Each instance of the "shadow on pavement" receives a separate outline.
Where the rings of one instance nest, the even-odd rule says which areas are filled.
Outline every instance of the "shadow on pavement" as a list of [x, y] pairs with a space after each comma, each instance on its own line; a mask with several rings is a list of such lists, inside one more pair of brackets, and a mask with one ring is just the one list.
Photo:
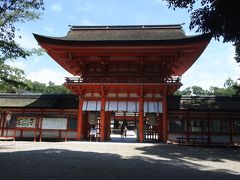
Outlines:
[[[51, 149], [27, 151], [9, 152], [0, 153], [0, 179], [12, 179], [25, 180], [32, 179], [36, 180], [47, 179], [56, 179], [60, 180], [65, 179], [67, 180], [72, 179], [86, 180], [90, 179], [107, 180], [124, 179], [139, 180], [146, 179], [150, 180], [163, 179], [228, 179], [239, 179], [239, 176], [225, 170], [208, 171], [204, 171], [199, 167], [194, 166], [181, 159], [183, 157], [198, 160], [206, 160], [211, 157], [214, 161], [221, 162], [223, 158], [239, 161], [239, 151], [230, 150], [226, 149], [227, 153], [223, 153], [221, 149], [215, 149], [193, 148], [188, 151], [182, 147], [174, 149], [174, 146], [157, 145], [150, 147], [141, 147], [136, 149], [143, 152], [143, 155], [150, 155], [154, 157], [161, 157], [164, 159], [153, 158], [145, 156], [136, 156], [122, 157], [119, 155], [112, 153], [99, 153], [93, 152], [73, 151], [62, 149]], [[204, 153], [199, 153], [200, 151]], [[232, 155], [228, 153], [233, 153]]]

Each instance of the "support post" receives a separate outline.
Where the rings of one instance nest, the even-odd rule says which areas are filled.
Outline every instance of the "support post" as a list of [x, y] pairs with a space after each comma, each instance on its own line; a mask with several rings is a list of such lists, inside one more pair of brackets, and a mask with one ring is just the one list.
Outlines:
[[39, 129], [40, 127], [39, 138], [40, 143], [42, 140], [42, 129], [43, 117], [43, 113], [42, 111], [40, 118], [40, 122]]
[[[37, 131], [36, 126], [35, 124], [34, 135], [34, 142], [36, 142]], [[15, 137], [14, 136], [14, 138], [15, 138]]]
[[79, 95], [79, 107], [78, 116], [77, 131], [77, 140], [81, 140], [82, 138], [82, 132], [83, 126], [82, 128], [83, 124], [83, 109], [82, 111], [83, 104], [83, 100]]
[[66, 143], [67, 140], [67, 135], [68, 137], [67, 131], [68, 133], [68, 127], [69, 115], [67, 113], [67, 124], [66, 122], [67, 126], [66, 124], [65, 136], [64, 139]]
[[106, 128], [105, 126], [106, 130], [105, 139], [108, 140], [110, 140], [110, 131], [111, 117], [111, 112], [106, 112], [107, 116], [106, 114]]
[[163, 140], [162, 137], [162, 130], [163, 132], [162, 125], [162, 114], [158, 114], [158, 122], [159, 120], [158, 129], [158, 142], [161, 142]]
[[231, 114], [229, 114], [229, 141], [232, 146], [233, 143], [233, 120]]
[[139, 124], [138, 122], [139, 126], [139, 134], [138, 132], [139, 136], [139, 142], [141, 142], [141, 144], [144, 140], [144, 104], [143, 91], [143, 87], [141, 87], [141, 91], [139, 99]]
[[163, 137], [162, 138], [164, 143], [166, 143], [168, 139], [168, 127], [167, 112], [167, 105], [166, 94], [167, 96], [166, 90], [163, 96], [163, 100], [162, 101], [163, 105], [162, 109], [163, 107], [163, 112], [162, 117], [163, 115], [162, 122], [162, 133]]
[[13, 139], [15, 142], [16, 138], [16, 131], [17, 121], [16, 119], [14, 126], [14, 132]]
[[104, 94], [103, 93], [101, 100], [101, 108], [100, 123], [100, 141], [104, 141], [105, 139], [106, 127], [105, 129], [106, 123], [106, 118], [105, 109], [106, 99]]
[[6, 117], [6, 112], [4, 112], [1, 117], [2, 117], [2, 127], [1, 136], [5, 135], [4, 134], [5, 127]]

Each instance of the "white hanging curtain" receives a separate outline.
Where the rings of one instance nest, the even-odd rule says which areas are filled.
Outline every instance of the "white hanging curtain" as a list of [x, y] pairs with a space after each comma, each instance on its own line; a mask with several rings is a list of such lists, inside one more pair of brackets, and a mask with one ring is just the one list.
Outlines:
[[139, 103], [134, 101], [107, 101], [105, 107], [105, 111], [119, 111], [134, 112], [138, 112], [139, 110]]
[[127, 111], [128, 112], [139, 112], [139, 102], [133, 101], [128, 101], [127, 104], [128, 102]]
[[83, 109], [81, 110], [86, 111], [100, 111], [101, 107], [101, 101], [83, 101]]
[[144, 112], [147, 113], [162, 113], [162, 102], [144, 102]]

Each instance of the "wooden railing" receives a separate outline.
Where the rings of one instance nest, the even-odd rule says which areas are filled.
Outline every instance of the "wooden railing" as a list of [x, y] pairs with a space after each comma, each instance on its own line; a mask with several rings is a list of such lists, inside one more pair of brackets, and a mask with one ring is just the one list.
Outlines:
[[66, 83], [179, 83], [181, 79], [181, 77], [177, 76], [175, 76], [170, 78], [152, 77], [87, 77], [83, 78], [79, 77], [66, 77], [65, 79]]
[[65, 77], [65, 81], [68, 83], [82, 83], [83, 79], [79, 77]]

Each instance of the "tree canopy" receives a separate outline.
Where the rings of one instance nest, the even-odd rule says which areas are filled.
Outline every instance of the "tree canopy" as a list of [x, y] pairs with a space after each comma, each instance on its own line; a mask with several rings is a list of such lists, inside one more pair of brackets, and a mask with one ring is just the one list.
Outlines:
[[[72, 92], [62, 85], [57, 85], [54, 83], [50, 81], [48, 84], [41, 83], [36, 81], [32, 81], [25, 78], [25, 74], [24, 74], [23, 70], [16, 68], [9, 67], [6, 72], [10, 78], [10, 83], [8, 80], [3, 82], [4, 81], [0, 81], [0, 93], [32, 93], [51, 94], [71, 94]], [[11, 82], [14, 78], [15, 80], [15, 82]], [[9, 71], [10, 68], [11, 70], [11, 72], [7, 72]], [[8, 65], [3, 65], [6, 66]]]
[[239, 22], [240, 16], [239, 5], [239, 0], [162, 0], [167, 2], [169, 7], [174, 9], [179, 8], [186, 8], [191, 13], [190, 16], [191, 20], [190, 25], [190, 30], [196, 28], [196, 32], [207, 33], [211, 33], [214, 38], [218, 39], [223, 36], [223, 42], [230, 42], [234, 43], [235, 49], [235, 54], [236, 54], [235, 58], [237, 62], [240, 62], [240, 29]]
[[5, 61], [9, 59], [12, 60], [19, 58], [25, 58], [33, 54], [41, 54], [42, 50], [37, 49], [27, 50], [23, 49], [20, 45], [16, 43], [16, 38], [21, 38], [20, 36], [16, 37], [16, 23], [23, 23], [27, 21], [37, 20], [40, 16], [39, 10], [44, 10], [43, 4], [43, 0], [1, 0], [0, 3], [0, 85], [1, 91], [14, 91], [19, 88], [25, 86], [23, 82], [24, 78], [24, 74], [23, 70], [16, 68], [10, 66], [5, 64]]
[[224, 82], [224, 86], [223, 88], [211, 86], [208, 90], [204, 90], [202, 87], [196, 86], [188, 87], [181, 91], [179, 90], [174, 93], [174, 95], [193, 95], [197, 96], [206, 95], [226, 96], [240, 96], [240, 85], [236, 82], [235, 82], [230, 78], [229, 78]]
[[[29, 55], [30, 55], [28, 51], [24, 50], [20, 45], [16, 43], [15, 38], [16, 40], [16, 26], [15, 28], [16, 23], [23, 23], [27, 21], [37, 20], [40, 16], [40, 12], [39, 14], [38, 10], [42, 10], [44, 9], [43, 4], [43, 0], [1, 0], [0, 3], [0, 59], [1, 61], [5, 61], [7, 59], [15, 59], [20, 57], [25, 58]], [[22, 37], [17, 37], [20, 38]]]

